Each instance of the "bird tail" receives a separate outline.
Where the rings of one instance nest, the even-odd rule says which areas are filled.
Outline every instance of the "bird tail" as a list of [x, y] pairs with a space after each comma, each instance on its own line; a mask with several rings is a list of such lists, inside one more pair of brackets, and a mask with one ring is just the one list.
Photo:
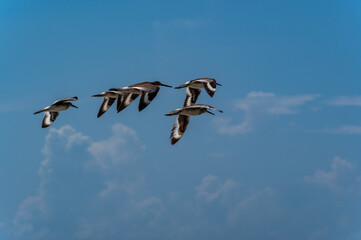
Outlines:
[[40, 110], [32, 114], [35, 114], [33, 115], [38, 114], [45, 111], [44, 109], [42, 110]]
[[97, 95], [92, 95], [92, 97], [103, 97], [103, 95], [101, 94], [95, 94]]
[[185, 84], [183, 84], [177, 87], [174, 88], [176, 89], [180, 89], [188, 86]]
[[178, 110], [174, 110], [172, 111], [167, 114], [165, 114], [165, 116], [169, 116], [176, 115], [181, 111]]

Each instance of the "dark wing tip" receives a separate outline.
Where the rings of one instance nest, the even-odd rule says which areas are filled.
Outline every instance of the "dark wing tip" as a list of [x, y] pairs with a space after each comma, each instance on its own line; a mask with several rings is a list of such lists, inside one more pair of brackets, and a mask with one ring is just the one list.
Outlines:
[[77, 100], [78, 100], [78, 97], [76, 96], [72, 97]]
[[146, 106], [140, 105], [138, 107], [139, 112], [140, 112], [146, 108]]
[[105, 112], [100, 109], [97, 115], [97, 118], [100, 118]]
[[180, 138], [176, 139], [178, 138], [172, 138], [171, 141], [172, 146], [173, 145], [178, 142]]

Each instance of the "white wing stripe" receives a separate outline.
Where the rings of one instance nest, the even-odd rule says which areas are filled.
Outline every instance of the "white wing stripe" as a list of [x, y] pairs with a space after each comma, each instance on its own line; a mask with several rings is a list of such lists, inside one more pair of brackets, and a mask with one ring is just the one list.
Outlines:
[[208, 82], [207, 85], [208, 89], [213, 92], [214, 92], [217, 90], [211, 86], [210, 82]]

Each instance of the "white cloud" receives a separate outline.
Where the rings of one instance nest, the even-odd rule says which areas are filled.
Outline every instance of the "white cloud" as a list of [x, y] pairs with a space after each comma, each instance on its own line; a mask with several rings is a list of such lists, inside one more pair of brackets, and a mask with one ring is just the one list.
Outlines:
[[[81, 144], [90, 140], [89, 136], [85, 136], [75, 130], [75, 129], [68, 125], [65, 125], [59, 129], [51, 128], [45, 138], [45, 143], [41, 153], [43, 153], [45, 157], [41, 164], [41, 166], [39, 170], [39, 175], [50, 174], [52, 171], [52, 169], [48, 167], [50, 161], [52, 156], [52, 151], [51, 151], [54, 138], [55, 139], [60, 139], [64, 141], [65, 139], [65, 144], [66, 150], [70, 150], [73, 145], [77, 144]], [[56, 142], [59, 143], [59, 141]]]
[[240, 110], [256, 112], [271, 114], [277, 115], [294, 114], [298, 112], [297, 107], [301, 106], [310, 101], [313, 101], [319, 95], [305, 95], [283, 96], [277, 96], [273, 93], [257, 92], [250, 92], [245, 99], [239, 100], [236, 104], [236, 108], [240, 109]]
[[266, 188], [260, 190], [253, 193], [249, 196], [242, 200], [238, 202], [236, 206], [232, 208], [232, 210], [228, 212], [227, 221], [230, 222], [234, 222], [237, 220], [244, 210], [249, 208], [249, 206], [263, 198], [264, 198], [273, 194], [274, 194], [274, 190], [270, 187], [266, 187]]
[[[70, 126], [66, 125], [59, 129], [51, 128], [45, 138], [45, 143], [42, 151], [45, 157], [41, 164], [38, 172], [41, 178], [41, 182], [36, 195], [27, 197], [19, 206], [15, 217], [13, 221], [16, 236], [20, 237], [27, 233], [35, 231], [32, 222], [36, 218], [45, 216], [49, 213], [49, 209], [46, 200], [48, 179], [54, 170], [51, 167], [51, 161], [53, 154], [53, 150], [51, 149], [61, 146], [65, 146], [65, 150], [68, 150], [76, 144], [81, 144], [89, 140], [89, 137], [85, 136], [78, 132]], [[42, 229], [36, 233], [42, 235], [47, 230]]]
[[195, 188], [197, 192], [197, 198], [204, 199], [204, 201], [209, 202], [216, 201], [214, 200], [221, 199], [225, 199], [231, 191], [233, 191], [240, 186], [240, 184], [231, 179], [228, 179], [222, 184], [219, 180], [217, 176], [209, 175], [205, 177], [204, 177], [201, 184]]
[[357, 135], [361, 135], [361, 126], [349, 125], [345, 125], [336, 129], [330, 130], [330, 132], [338, 134], [344, 134]]
[[299, 112], [299, 107], [307, 103], [315, 100], [319, 95], [305, 95], [283, 96], [278, 96], [273, 93], [259, 92], [251, 92], [247, 94], [246, 98], [237, 101], [235, 105], [236, 110], [240, 110], [244, 112], [244, 119], [241, 123], [237, 124], [232, 124], [230, 119], [219, 118], [215, 120], [215, 123], [218, 127], [220, 133], [225, 134], [233, 135], [240, 134], [244, 134], [253, 131], [255, 127], [267, 118], [274, 116], [295, 114]]
[[[43, 221], [53, 221], [54, 215], [60, 218], [68, 214], [69, 209], [76, 208], [83, 220], [82, 223], [78, 218], [72, 219], [73, 225], [78, 227], [79, 235], [85, 235], [84, 226], [92, 226], [92, 231], [98, 231], [100, 239], [118, 227], [113, 224], [103, 225], [87, 218], [87, 214], [98, 211], [100, 222], [106, 222], [102, 209], [106, 209], [111, 201], [115, 210], [111, 217], [116, 221], [127, 216], [135, 219], [148, 214], [160, 214], [161, 199], [149, 194], [146, 188], [144, 177], [138, 173], [126, 173], [130, 170], [126, 163], [134, 161], [144, 147], [140, 143], [134, 130], [122, 124], [114, 124], [112, 128], [112, 136], [106, 140], [98, 141], [92, 141], [90, 137], [84, 135], [70, 126], [65, 126], [58, 129], [51, 128], [45, 138], [45, 143], [43, 148], [44, 160], [40, 163], [39, 173], [41, 181], [36, 194], [28, 197], [20, 204], [12, 222], [13, 230], [12, 235], [22, 239], [48, 239], [52, 231], [51, 226], [44, 227]], [[86, 167], [91, 163], [96, 163], [98, 167], [90, 171]], [[117, 163], [121, 163], [123, 171], [116, 167]], [[83, 195], [88, 195], [86, 202], [82, 202]], [[53, 197], [64, 199], [59, 206], [59, 201]], [[91, 204], [96, 204], [97, 208], [92, 207]], [[109, 169], [103, 172], [103, 167]], [[112, 201], [115, 197], [119, 201]], [[94, 187], [88, 188], [92, 183]], [[104, 188], [99, 184], [104, 183]], [[71, 188], [72, 194], [68, 193]], [[84, 225], [78, 226], [80, 222]], [[121, 221], [128, 221], [126, 218]], [[72, 181], [77, 178], [77, 182]], [[75, 150], [74, 146], [78, 146]]]
[[128, 163], [129, 161], [133, 161], [137, 158], [137, 154], [139, 150], [143, 150], [145, 147], [140, 144], [139, 143], [136, 133], [134, 130], [120, 123], [119, 123], [112, 126], [112, 130], [113, 136], [106, 140], [92, 142], [89, 147], [88, 150], [95, 158], [97, 165], [104, 169], [107, 169]]
[[216, 126], [218, 127], [218, 131], [222, 134], [234, 135], [239, 134], [244, 134], [250, 132], [252, 132], [254, 129], [254, 123], [250, 123], [250, 119], [246, 119], [242, 122], [238, 124], [231, 124], [231, 119], [224, 118], [218, 117], [220, 118], [215, 118], [213, 121]]
[[335, 106], [361, 106], [361, 96], [339, 96], [341, 97], [337, 97], [331, 100], [326, 101], [327, 104]]
[[33, 219], [39, 216], [44, 216], [48, 213], [48, 209], [45, 201], [45, 197], [46, 191], [44, 186], [45, 182], [44, 180], [38, 189], [37, 195], [28, 197], [23, 201], [21, 203], [18, 208], [16, 215], [13, 221], [13, 225], [15, 230], [14, 234], [16, 237], [20, 237], [29, 232], [35, 231], [32, 223]]
[[331, 170], [329, 171], [318, 170], [311, 176], [307, 176], [304, 178], [305, 182], [322, 186], [324, 186], [332, 190], [340, 190], [344, 187], [341, 184], [342, 178], [348, 175], [354, 170], [355, 166], [349, 162], [345, 159], [341, 159], [340, 157], [335, 157], [331, 165]]

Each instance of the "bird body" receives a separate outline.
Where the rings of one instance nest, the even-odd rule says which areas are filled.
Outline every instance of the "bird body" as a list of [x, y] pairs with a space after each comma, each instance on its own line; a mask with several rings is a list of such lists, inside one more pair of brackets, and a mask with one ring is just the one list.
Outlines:
[[202, 79], [197, 79], [189, 81], [183, 84], [178, 87], [175, 88], [189, 87], [197, 89], [201, 89], [204, 88], [204, 82], [207, 82], [201, 78]]
[[113, 91], [106, 91], [99, 94], [94, 95], [91, 97], [103, 97], [103, 102], [98, 112], [97, 118], [98, 116], [98, 118], [104, 114], [112, 105], [115, 101], [115, 100], [119, 98], [119, 94], [117, 92]]
[[59, 115], [59, 112], [67, 110], [70, 107], [79, 108], [75, 106], [70, 102], [68, 101], [75, 101], [79, 99], [77, 97], [73, 97], [71, 98], [67, 98], [55, 101], [53, 104], [45, 108], [34, 113], [34, 114], [38, 114], [42, 112], [44, 112], [44, 116], [42, 124], [42, 128], [45, 128], [51, 125]]
[[109, 90], [111, 90], [122, 96], [118, 98], [117, 107], [117, 111], [119, 112], [127, 107], [133, 101], [141, 94], [141, 98], [139, 103], [138, 110], [141, 111], [149, 105], [156, 96], [160, 88], [160, 86], [170, 87], [171, 89], [171, 86], [163, 84], [158, 81], [153, 81], [155, 82], [143, 82], [131, 85], [126, 87], [120, 88], [113, 88]]
[[184, 104], [184, 106], [188, 106], [193, 105], [195, 104], [198, 98], [202, 88], [205, 88], [209, 96], [213, 97], [214, 94], [216, 90], [216, 86], [219, 85], [221, 86], [221, 84], [217, 83], [215, 79], [211, 78], [199, 78], [187, 82], [175, 88], [178, 89], [187, 87], [186, 94], [186, 98]]
[[176, 120], [171, 131], [171, 135], [170, 136], [171, 140], [171, 144], [174, 145], [183, 135], [186, 129], [189, 122], [191, 116], [195, 116], [200, 115], [207, 112], [208, 113], [213, 115], [215, 115], [211, 112], [207, 110], [214, 110], [223, 113], [223, 111], [215, 108], [211, 106], [203, 104], [195, 104], [197, 105], [188, 106], [180, 108], [179, 108], [168, 113], [166, 116], [178, 115]]
[[218, 111], [222, 113], [223, 111], [216, 109], [208, 105], [200, 104], [195, 104], [197, 105], [188, 106], [176, 109], [165, 115], [167, 116], [176, 115], [195, 116], [200, 115], [207, 112], [211, 114], [214, 114], [208, 111], [209, 109]]

